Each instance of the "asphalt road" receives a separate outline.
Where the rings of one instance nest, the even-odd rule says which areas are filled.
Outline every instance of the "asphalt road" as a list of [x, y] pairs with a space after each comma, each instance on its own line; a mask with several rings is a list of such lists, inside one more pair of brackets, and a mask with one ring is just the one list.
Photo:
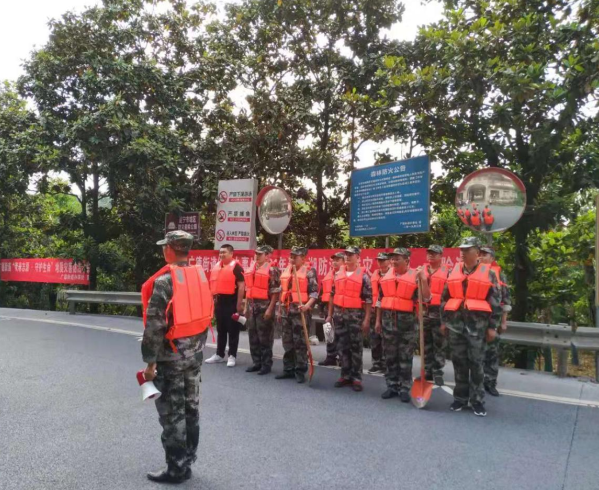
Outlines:
[[[477, 418], [469, 411], [454, 414], [448, 410], [451, 396], [437, 389], [425, 411], [395, 400], [380, 400], [384, 379], [367, 375], [363, 394], [331, 387], [339, 372], [318, 367], [311, 386], [244, 373], [250, 357], [241, 353], [237, 368], [231, 369], [221, 365], [203, 365], [201, 437], [198, 462], [193, 466], [194, 478], [179, 487], [211, 490], [254, 489], [507, 489], [578, 490], [599, 488], [599, 409], [504, 396], [488, 401], [489, 417]], [[32, 321], [0, 319], [0, 489], [142, 489], [161, 487], [146, 480], [145, 472], [163, 466], [160, 429], [153, 403], [142, 403], [134, 372], [141, 368], [139, 343], [133, 335]], [[126, 324], [115, 319], [115, 327], [131, 330]], [[275, 362], [275, 373], [281, 370], [280, 360]]]

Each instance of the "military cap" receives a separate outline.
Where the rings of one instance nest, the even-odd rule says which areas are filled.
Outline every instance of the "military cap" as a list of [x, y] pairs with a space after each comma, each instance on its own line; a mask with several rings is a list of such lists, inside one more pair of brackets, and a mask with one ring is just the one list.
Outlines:
[[174, 251], [186, 253], [191, 249], [194, 239], [193, 235], [181, 230], [176, 230], [167, 233], [164, 239], [157, 242], [157, 245], [162, 246], [167, 245], [171, 247]]
[[330, 257], [333, 259], [341, 258], [345, 259], [345, 255], [344, 252], [336, 252]]
[[468, 237], [464, 239], [463, 239], [462, 243], [459, 246], [459, 248], [470, 248], [475, 247], [480, 249], [481, 248], [481, 244], [480, 240], [476, 237]]
[[267, 245], [262, 245], [258, 247], [255, 250], [256, 253], [260, 253], [269, 254], [273, 253], [273, 249], [271, 246]]
[[302, 247], [294, 246], [291, 250], [290, 255], [305, 256], [307, 255], [308, 250], [306, 247]]
[[495, 257], [495, 251], [492, 247], [488, 246], [481, 247], [481, 252], [484, 252], [490, 254], [494, 257]]
[[411, 253], [407, 248], [401, 247], [393, 249], [393, 252], [389, 253], [389, 255], [400, 255], [404, 256], [408, 258], [411, 256]]
[[428, 247], [427, 250], [428, 251], [438, 254], [442, 254], [443, 252], [443, 247], [439, 245], [433, 244]]
[[354, 254], [358, 254], [359, 255], [361, 251], [360, 250], [358, 247], [352, 246], [348, 246], [345, 250], [346, 253]]
[[387, 253], [381, 252], [377, 254], [377, 260], [389, 260], [389, 255]]

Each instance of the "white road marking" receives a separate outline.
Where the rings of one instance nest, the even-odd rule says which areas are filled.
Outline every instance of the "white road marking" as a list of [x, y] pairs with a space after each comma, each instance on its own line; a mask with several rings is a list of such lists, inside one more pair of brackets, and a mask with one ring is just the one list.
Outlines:
[[[499, 389], [498, 391], [503, 395], [541, 401], [593, 408], [599, 408], [599, 403], [597, 402], [579, 399], [519, 391], [513, 390]], [[137, 337], [141, 342], [141, 336], [140, 332], [100, 326], [47, 319], [35, 318], [16, 317], [0, 315], [0, 320], [7, 320], [37, 322], [67, 326], [72, 326], [94, 330], [103, 331], [127, 335]], [[448, 386], [455, 386], [455, 383], [447, 382], [441, 389], [452, 395], [454, 391]], [[318, 366], [319, 368], [339, 370], [339, 367], [331, 366]], [[383, 377], [384, 375], [380, 373], [374, 374], [369, 374], [364, 370], [364, 375]], [[239, 348], [238, 351], [245, 354], [251, 354], [248, 349]], [[206, 346], [212, 348], [216, 348], [216, 344], [207, 342]], [[276, 355], [272, 356], [277, 359], [282, 359], [282, 356]]]

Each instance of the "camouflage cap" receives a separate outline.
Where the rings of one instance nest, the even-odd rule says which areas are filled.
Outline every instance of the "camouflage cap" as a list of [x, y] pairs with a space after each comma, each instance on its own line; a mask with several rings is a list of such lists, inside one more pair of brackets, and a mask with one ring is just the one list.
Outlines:
[[360, 248], [353, 246], [348, 246], [345, 250], [346, 253], [355, 254], [359, 255], [361, 253]]
[[305, 256], [307, 255], [308, 250], [306, 247], [302, 247], [294, 246], [291, 250], [290, 255]]
[[389, 260], [389, 255], [387, 253], [379, 252], [376, 259], [379, 260]]
[[487, 253], [495, 257], [495, 251], [492, 247], [488, 246], [483, 246], [485, 247], [481, 247], [480, 251], [486, 253]]
[[400, 255], [404, 256], [408, 258], [411, 256], [411, 252], [407, 248], [401, 247], [393, 249], [393, 252], [389, 253], [389, 255]]
[[178, 252], [187, 253], [192, 247], [194, 238], [193, 235], [181, 230], [176, 230], [167, 233], [164, 239], [157, 242], [156, 244], [160, 246], [168, 245], [174, 250]]
[[255, 252], [260, 254], [262, 253], [266, 254], [270, 254], [273, 253], [273, 249], [271, 246], [267, 245], [261, 245], [255, 249]]
[[468, 237], [464, 239], [463, 239], [462, 243], [459, 246], [459, 248], [471, 248], [475, 247], [480, 249], [481, 248], [481, 244], [480, 240], [476, 237]]
[[343, 252], [336, 252], [330, 257], [333, 259], [345, 259], [345, 253]]
[[439, 245], [433, 244], [428, 247], [427, 250], [428, 251], [439, 254], [442, 254], [443, 252], [443, 247]]

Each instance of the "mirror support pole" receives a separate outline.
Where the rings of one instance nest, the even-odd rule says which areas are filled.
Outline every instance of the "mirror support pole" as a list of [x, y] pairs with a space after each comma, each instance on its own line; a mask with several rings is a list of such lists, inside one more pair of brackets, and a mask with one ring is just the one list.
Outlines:
[[282, 250], [283, 240], [283, 233], [282, 233], [278, 235], [278, 244], [277, 246], [279, 251]]

